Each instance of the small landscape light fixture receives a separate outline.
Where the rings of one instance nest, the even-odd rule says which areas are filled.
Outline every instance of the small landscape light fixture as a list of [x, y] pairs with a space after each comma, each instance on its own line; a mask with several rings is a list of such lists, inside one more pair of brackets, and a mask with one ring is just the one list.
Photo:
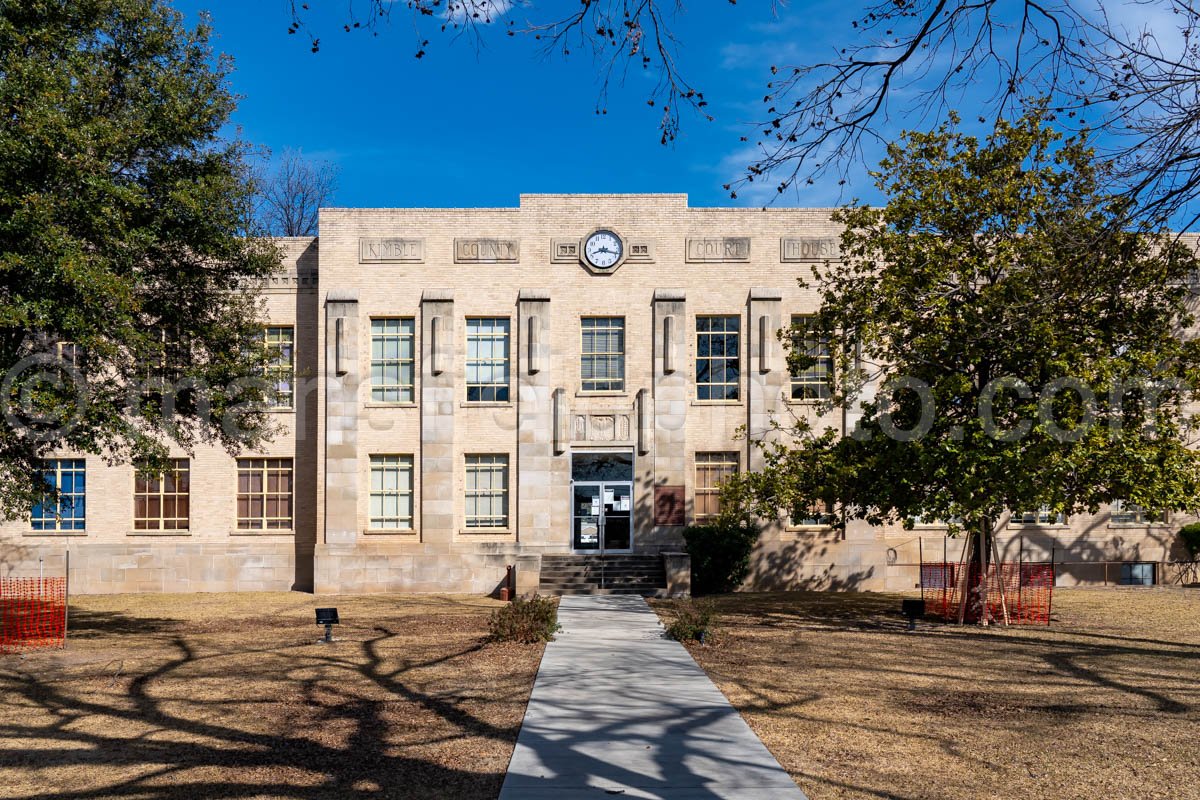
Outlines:
[[908, 598], [902, 600], [902, 614], [908, 618], [908, 630], [913, 632], [916, 628], [916, 619], [925, 615], [926, 611], [925, 599]]
[[340, 624], [337, 608], [316, 608], [316, 622], [317, 626], [324, 625], [325, 629], [324, 637], [318, 641], [322, 643], [331, 643], [334, 641], [332, 637], [332, 626], [336, 624]]

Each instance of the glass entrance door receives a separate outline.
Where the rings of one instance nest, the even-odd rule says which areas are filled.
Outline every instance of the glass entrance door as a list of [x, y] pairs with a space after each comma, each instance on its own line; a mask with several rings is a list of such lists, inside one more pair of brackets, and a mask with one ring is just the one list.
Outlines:
[[596, 451], [572, 453], [572, 549], [578, 552], [631, 552], [633, 525], [632, 517], [633, 453], [629, 451]]
[[629, 552], [632, 548], [632, 482], [615, 482], [611, 483], [576, 483], [573, 487], [573, 549], [579, 552]]

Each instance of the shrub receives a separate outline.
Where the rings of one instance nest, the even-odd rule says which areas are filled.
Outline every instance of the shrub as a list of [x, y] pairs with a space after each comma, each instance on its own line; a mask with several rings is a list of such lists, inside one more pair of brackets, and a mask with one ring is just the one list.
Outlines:
[[689, 526], [684, 530], [686, 549], [691, 558], [692, 574], [692, 593], [699, 595], [734, 591], [750, 572], [750, 553], [759, 535], [758, 527], [750, 522], [719, 522], [714, 524]]
[[1194, 523], [1181, 527], [1179, 535], [1184, 547], [1187, 551], [1191, 560], [1195, 561], [1200, 555], [1200, 523]]
[[533, 644], [550, 640], [561, 627], [557, 621], [557, 603], [554, 598], [535, 596], [528, 600], [519, 598], [495, 610], [489, 618], [489, 637], [491, 641]]
[[673, 603], [671, 607], [673, 617], [666, 629], [669, 636], [677, 641], [697, 641], [703, 643], [712, 636], [716, 613], [711, 603], [697, 602], [690, 600], [681, 600]]

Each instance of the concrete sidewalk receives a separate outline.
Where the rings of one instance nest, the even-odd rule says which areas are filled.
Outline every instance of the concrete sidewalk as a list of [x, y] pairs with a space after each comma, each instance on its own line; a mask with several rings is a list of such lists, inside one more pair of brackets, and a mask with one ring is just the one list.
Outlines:
[[682, 646], [666, 638], [656, 616], [640, 597], [618, 596], [563, 596], [558, 616], [564, 630], [547, 646], [499, 800], [524, 800], [620, 797], [668, 800], [719, 798], [726, 800], [804, 800], [805, 796]]

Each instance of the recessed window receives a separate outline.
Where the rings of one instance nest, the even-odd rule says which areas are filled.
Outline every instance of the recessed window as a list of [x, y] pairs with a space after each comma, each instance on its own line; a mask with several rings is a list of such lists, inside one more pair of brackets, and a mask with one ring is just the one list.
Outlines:
[[1161, 521], [1164, 515], [1150, 512], [1140, 506], [1120, 500], [1111, 502], [1110, 511], [1110, 523], [1115, 524], [1147, 524]]
[[625, 391], [625, 321], [623, 317], [584, 317], [581, 322], [582, 330], [581, 385], [582, 391]]
[[697, 318], [696, 387], [697, 400], [736, 400], [739, 396], [740, 361], [740, 316], [702, 316]]
[[292, 459], [264, 458], [238, 459], [237, 527], [241, 529], [284, 530], [292, 528], [293, 485], [293, 470]]
[[1147, 562], [1135, 563], [1121, 563], [1120, 585], [1136, 585], [1151, 586], [1155, 584], [1155, 564]]
[[832, 527], [836, 521], [836, 516], [831, 513], [827, 504], [823, 503], [809, 508], [798, 508], [793, 510], [791, 521], [792, 527]]
[[413, 529], [413, 457], [409, 455], [372, 455], [370, 459], [370, 528], [378, 530]]
[[465, 489], [465, 526], [470, 529], [504, 529], [508, 527], [508, 455], [467, 455], [466, 460]]
[[506, 318], [467, 318], [467, 349], [466, 370], [467, 402], [508, 402], [510, 398], [510, 365], [509, 361], [510, 345], [510, 320]]
[[1064, 513], [1052, 511], [1049, 507], [1044, 506], [1037, 510], [1031, 511], [1014, 512], [1011, 522], [1016, 524], [1035, 525], [1063, 525], [1067, 521]]
[[796, 400], [824, 400], [830, 398], [833, 367], [829, 338], [817, 330], [815, 316], [792, 316], [792, 341], [794, 350], [814, 360], [809, 366], [791, 372], [791, 399]]
[[697, 522], [708, 521], [718, 516], [720, 511], [720, 489], [723, 482], [737, 474], [739, 462], [737, 452], [697, 452], [695, 458], [695, 510], [694, 515]]
[[48, 493], [33, 507], [31, 518], [32, 529], [36, 531], [80, 531], [86, 528], [86, 472], [85, 459], [51, 459], [43, 462], [42, 477], [48, 487], [58, 490], [57, 496]]
[[411, 318], [371, 319], [371, 396], [373, 401], [387, 403], [410, 403], [415, 401], [415, 357], [414, 353], [415, 321]]
[[264, 329], [262, 342], [266, 352], [264, 375], [271, 388], [271, 395], [268, 399], [268, 404], [275, 408], [292, 408], [294, 399], [294, 328], [290, 326], [271, 326]]
[[187, 459], [173, 459], [167, 469], [160, 474], [138, 469], [135, 474], [134, 503], [134, 530], [185, 530], [189, 529], [190, 501], [190, 484], [189, 463]]

